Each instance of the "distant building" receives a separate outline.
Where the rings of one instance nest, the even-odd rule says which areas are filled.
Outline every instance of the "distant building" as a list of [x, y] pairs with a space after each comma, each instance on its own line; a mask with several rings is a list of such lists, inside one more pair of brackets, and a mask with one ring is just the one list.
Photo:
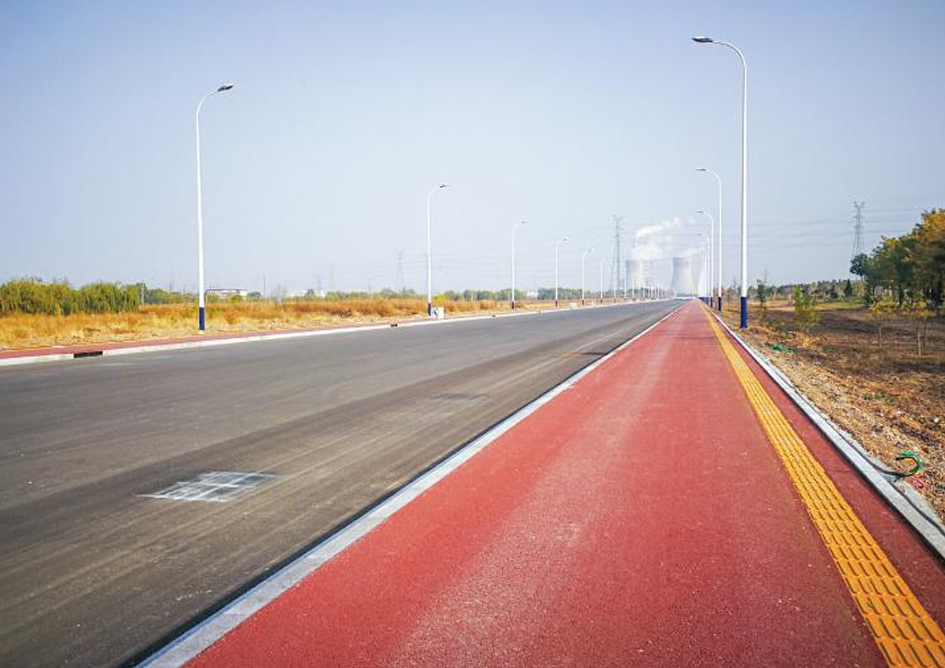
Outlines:
[[222, 299], [226, 299], [234, 296], [238, 296], [244, 298], [248, 296], [249, 291], [245, 289], [229, 288], [212, 288], [206, 290], [206, 296], [214, 296]]

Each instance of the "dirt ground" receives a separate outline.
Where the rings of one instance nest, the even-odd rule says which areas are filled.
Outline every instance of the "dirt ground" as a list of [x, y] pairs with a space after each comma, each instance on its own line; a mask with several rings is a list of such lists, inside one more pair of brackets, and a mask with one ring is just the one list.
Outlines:
[[[945, 518], [945, 322], [940, 318], [928, 322], [925, 349], [921, 357], [916, 351], [916, 321], [896, 314], [886, 314], [881, 324], [865, 309], [854, 303], [819, 304], [820, 320], [807, 336], [796, 329], [792, 305], [785, 303], [770, 304], [763, 317], [757, 304], [750, 305], [751, 318], [747, 339], [769, 359], [810, 399], [838, 425], [851, 434], [871, 453], [892, 469], [905, 470], [905, 463], [894, 460], [899, 453], [908, 450], [920, 453], [924, 467], [922, 472], [910, 480], [941, 516]], [[732, 327], [738, 324], [737, 302], [730, 302], [724, 310], [725, 319]]]

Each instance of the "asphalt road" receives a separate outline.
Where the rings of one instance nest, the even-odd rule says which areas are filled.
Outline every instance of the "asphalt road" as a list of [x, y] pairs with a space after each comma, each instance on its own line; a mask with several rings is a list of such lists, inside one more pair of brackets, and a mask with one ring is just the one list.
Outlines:
[[[678, 305], [670, 302], [377, 331], [0, 369], [0, 653], [0, 666], [108, 666], [127, 662], [308, 545], [489, 426], [659, 319]], [[209, 471], [263, 472], [277, 476], [254, 490], [224, 503], [174, 501], [144, 496]]]

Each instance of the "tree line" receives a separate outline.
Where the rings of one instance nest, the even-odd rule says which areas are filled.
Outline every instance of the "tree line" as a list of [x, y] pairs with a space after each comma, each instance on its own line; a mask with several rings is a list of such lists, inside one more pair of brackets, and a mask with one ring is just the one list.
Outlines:
[[[104, 314], [138, 311], [142, 305], [197, 303], [197, 294], [150, 287], [143, 283], [128, 284], [101, 282], [75, 287], [65, 280], [47, 282], [37, 278], [17, 278], [0, 284], [0, 316], [16, 314], [67, 315], [82, 313], [89, 314]], [[375, 299], [426, 299], [412, 289], [396, 290], [386, 288], [375, 292], [357, 291], [332, 291], [318, 295], [311, 289], [306, 295], [290, 298], [276, 298], [275, 301], [337, 301]], [[446, 291], [436, 295], [435, 300], [464, 301], [501, 301], [509, 299], [510, 290], [466, 290], [460, 291]], [[251, 292], [245, 297], [235, 295], [227, 298], [208, 293], [206, 301], [210, 304], [224, 302], [267, 301], [260, 292]], [[559, 291], [561, 300], [580, 299], [580, 290], [561, 287]], [[555, 291], [551, 288], [540, 288], [539, 299], [553, 299]], [[523, 300], [527, 297], [524, 291], [516, 290], [516, 299]], [[597, 293], [588, 292], [589, 298]]]
[[0, 285], [0, 315], [21, 314], [68, 315], [76, 313], [89, 313], [93, 314], [114, 313], [139, 310], [141, 303], [141, 294], [136, 286], [127, 286], [116, 283], [98, 282], [75, 288], [65, 281], [55, 281], [46, 283], [38, 279], [14, 279]]
[[859, 254], [852, 259], [850, 272], [862, 278], [864, 286], [864, 300], [869, 305], [887, 296], [892, 297], [900, 309], [904, 306], [921, 306], [935, 310], [941, 309], [945, 300], [945, 208], [922, 213], [922, 220], [908, 233], [899, 237], [885, 238], [868, 254]]

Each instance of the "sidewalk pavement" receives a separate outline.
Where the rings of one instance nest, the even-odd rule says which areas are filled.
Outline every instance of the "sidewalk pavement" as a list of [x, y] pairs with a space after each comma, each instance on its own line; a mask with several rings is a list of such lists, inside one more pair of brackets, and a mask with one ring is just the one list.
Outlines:
[[945, 665], [945, 568], [764, 373], [711, 322], [700, 304], [691, 303], [524, 420], [445, 479], [222, 638], [190, 663], [191, 667], [278, 666], [840, 666]]

